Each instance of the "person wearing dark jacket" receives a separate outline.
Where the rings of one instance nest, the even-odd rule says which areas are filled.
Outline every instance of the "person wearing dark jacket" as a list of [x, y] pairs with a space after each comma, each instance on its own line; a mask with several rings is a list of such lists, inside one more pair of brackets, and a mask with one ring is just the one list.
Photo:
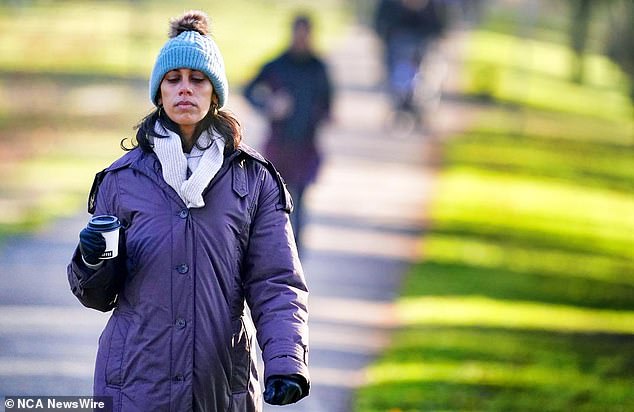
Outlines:
[[384, 62], [388, 89], [391, 95], [395, 109], [414, 113], [418, 111], [414, 99], [416, 84], [419, 79], [419, 68], [431, 43], [443, 34], [446, 24], [446, 18], [442, 2], [438, 0], [381, 0], [376, 8], [374, 20], [374, 27], [376, 32], [383, 44]]
[[295, 238], [301, 250], [301, 235], [304, 218], [303, 198], [305, 190], [316, 178], [321, 158], [317, 142], [318, 126], [331, 115], [332, 87], [325, 64], [313, 51], [311, 40], [311, 22], [307, 16], [298, 16], [294, 21], [292, 31], [292, 39], [290, 47], [279, 56], [263, 66], [259, 73], [244, 89], [244, 95], [253, 106], [266, 116], [270, 125], [264, 153], [276, 166], [285, 180], [294, 201], [294, 211], [291, 216]]
[[[265, 402], [278, 405], [293, 403], [309, 394], [307, 308], [307, 288], [289, 222], [291, 203], [282, 180], [270, 162], [241, 142], [240, 125], [224, 107], [229, 92], [222, 56], [209, 34], [206, 14], [194, 10], [171, 22], [170, 36], [157, 57], [150, 79], [150, 99], [157, 108], [139, 123], [135, 142], [126, 154], [95, 177], [89, 200], [89, 211], [95, 215], [114, 215], [121, 223], [119, 254], [113, 259], [101, 260], [106, 245], [103, 236], [89, 225], [80, 232], [80, 243], [66, 271], [72, 291], [83, 305], [112, 314], [100, 338], [94, 373], [94, 395], [112, 397], [115, 411], [262, 411], [262, 398], [256, 369], [254, 325], [264, 361]], [[251, 319], [245, 315], [246, 305], [250, 309]]]

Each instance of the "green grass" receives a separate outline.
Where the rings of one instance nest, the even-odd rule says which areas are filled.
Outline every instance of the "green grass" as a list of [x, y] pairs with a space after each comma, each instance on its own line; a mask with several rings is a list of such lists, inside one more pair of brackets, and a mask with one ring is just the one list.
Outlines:
[[628, 86], [627, 78], [616, 65], [603, 56], [590, 53], [586, 58], [586, 79], [583, 85], [569, 82], [569, 63], [571, 54], [565, 46], [531, 39], [521, 39], [507, 34], [479, 31], [474, 34], [468, 49], [468, 64], [465, 77], [467, 91], [474, 94], [492, 97], [497, 100], [537, 108], [610, 120], [621, 120], [631, 122], [634, 114], [630, 100], [624, 91]]
[[[0, 239], [5, 236], [36, 229], [52, 219], [75, 214], [85, 206], [89, 188], [95, 173], [109, 164], [120, 154], [117, 144], [117, 136], [110, 133], [97, 133], [93, 131], [84, 130], [75, 132], [65, 131], [63, 141], [48, 142], [32, 148], [27, 148], [33, 152], [27, 158], [8, 161], [7, 167], [0, 170], [2, 181], [0, 185], [0, 201], [3, 205], [4, 212], [0, 218]], [[41, 131], [53, 140], [58, 135], [53, 131]]]
[[[624, 97], [627, 90], [618, 76], [609, 77], [609, 69], [586, 86], [568, 84], [562, 68], [525, 65], [526, 74], [508, 76], [507, 90], [520, 90], [518, 80], [524, 76], [544, 88], [553, 81], [558, 85], [531, 101], [526, 95], [496, 91], [494, 97], [506, 104], [479, 106], [474, 126], [444, 143], [444, 163], [431, 211], [431, 226], [422, 246], [423, 260], [411, 268], [396, 306], [400, 325], [389, 348], [367, 371], [367, 383], [356, 393], [355, 412], [458, 411], [634, 411], [634, 231], [634, 140], [629, 101], [625, 107], [609, 106], [592, 110], [593, 95]], [[472, 49], [467, 66], [467, 78], [484, 55], [498, 72], [518, 70], [495, 54], [510, 38], [486, 33], [476, 35], [475, 44], [491, 50]], [[519, 56], [531, 45], [514, 40]], [[565, 99], [557, 94], [568, 89]], [[554, 54], [549, 61], [560, 61]]]
[[444, 410], [555, 411], [628, 411], [634, 401], [631, 391], [631, 379], [627, 378], [633, 366], [631, 348], [631, 335], [557, 331], [481, 326], [430, 325], [409, 328], [396, 334], [389, 356], [371, 369], [369, 384], [360, 392], [361, 400], [357, 402], [357, 411], [421, 411]]
[[[634, 261], [631, 252], [634, 248], [634, 194], [563, 183], [561, 177], [549, 180], [540, 173], [538, 177], [469, 169], [450, 168], [441, 175], [439, 194], [433, 209], [434, 226], [424, 243], [425, 261], [413, 267], [404, 285], [398, 308], [401, 329], [393, 339], [393, 344], [368, 372], [369, 382], [358, 394], [356, 411], [504, 410], [626, 410], [634, 405], [634, 397], [629, 389], [634, 383]], [[450, 146], [460, 148], [460, 140]], [[490, 146], [485, 139], [481, 146]]]

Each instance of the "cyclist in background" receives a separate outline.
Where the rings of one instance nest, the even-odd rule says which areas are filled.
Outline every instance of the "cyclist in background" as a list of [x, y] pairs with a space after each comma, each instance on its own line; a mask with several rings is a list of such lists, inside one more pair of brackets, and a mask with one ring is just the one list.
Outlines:
[[419, 108], [416, 103], [415, 98], [416, 85], [418, 81], [419, 67], [431, 43], [443, 33], [446, 24], [443, 4], [439, 1], [429, 0], [380, 0], [375, 15], [374, 23], [375, 29], [384, 46], [384, 59], [388, 88], [396, 111], [411, 114], [420, 122]]

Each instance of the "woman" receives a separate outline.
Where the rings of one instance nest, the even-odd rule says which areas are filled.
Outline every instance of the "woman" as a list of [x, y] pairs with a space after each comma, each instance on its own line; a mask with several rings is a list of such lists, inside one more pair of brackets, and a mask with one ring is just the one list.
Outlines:
[[136, 147], [95, 177], [88, 210], [96, 215], [114, 215], [122, 222], [118, 257], [104, 261], [99, 258], [106, 247], [102, 235], [89, 227], [81, 230], [79, 246], [67, 270], [72, 291], [85, 306], [103, 311], [115, 309], [100, 339], [94, 378], [94, 395], [113, 397], [114, 411], [258, 411], [262, 409], [255, 363], [253, 326], [244, 313], [246, 302], [254, 320], [265, 366], [265, 401], [272, 404], [290, 404], [309, 394], [307, 362], [307, 290], [289, 222], [290, 200], [275, 169], [257, 153], [241, 142], [239, 123], [222, 109], [229, 93], [222, 56], [208, 33], [206, 14], [194, 10], [171, 22], [170, 38], [159, 53], [150, 80], [150, 98], [157, 108], [138, 125]]

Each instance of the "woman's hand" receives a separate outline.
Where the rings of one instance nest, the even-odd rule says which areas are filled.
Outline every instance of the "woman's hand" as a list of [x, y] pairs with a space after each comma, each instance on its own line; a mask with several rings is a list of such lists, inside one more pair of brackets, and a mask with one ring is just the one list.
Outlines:
[[285, 405], [297, 402], [299, 400], [304, 396], [303, 390], [298, 378], [294, 376], [288, 376], [272, 376], [267, 379], [266, 384], [266, 388], [264, 394], [264, 400], [271, 405]]
[[271, 120], [275, 120], [279, 121], [288, 118], [292, 113], [294, 104], [292, 96], [288, 93], [284, 91], [279, 91], [274, 93], [269, 97], [266, 108], [267, 115]]
[[91, 265], [96, 265], [101, 262], [100, 257], [106, 249], [106, 242], [103, 236], [98, 232], [87, 227], [80, 232], [79, 239], [80, 237], [79, 248], [82, 256], [85, 262]]

